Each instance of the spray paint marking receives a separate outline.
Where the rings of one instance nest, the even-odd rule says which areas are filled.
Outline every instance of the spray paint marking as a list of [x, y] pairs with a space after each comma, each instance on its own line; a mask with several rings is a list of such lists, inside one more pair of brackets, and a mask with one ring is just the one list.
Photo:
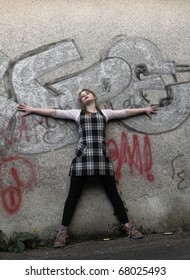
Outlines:
[[0, 194], [2, 201], [3, 208], [10, 214], [14, 214], [20, 209], [22, 201], [22, 192], [25, 190], [30, 190], [35, 183], [36, 179], [36, 171], [34, 166], [32, 162], [28, 159], [24, 157], [20, 156], [11, 156], [13, 157], [3, 158], [0, 164]]
[[119, 146], [119, 147], [114, 139], [110, 139], [107, 143], [110, 155], [113, 162], [116, 162], [116, 167], [115, 172], [116, 180], [120, 180], [121, 176], [122, 168], [124, 164], [127, 164], [129, 168], [131, 176], [133, 174], [135, 169], [139, 172], [140, 175], [145, 176], [146, 176], [147, 180], [151, 182], [155, 179], [153, 174], [152, 173], [152, 156], [150, 139], [148, 135], [145, 135], [143, 139], [143, 147], [141, 148], [139, 143], [139, 139], [138, 135], [134, 134], [133, 135], [133, 142], [132, 147], [130, 147], [129, 142], [127, 136], [125, 132], [122, 132], [121, 137], [121, 142]]

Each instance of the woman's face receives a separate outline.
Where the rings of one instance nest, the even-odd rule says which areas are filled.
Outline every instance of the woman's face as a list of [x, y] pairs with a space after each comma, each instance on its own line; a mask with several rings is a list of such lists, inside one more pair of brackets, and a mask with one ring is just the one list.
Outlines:
[[94, 94], [92, 92], [86, 91], [82, 91], [80, 94], [80, 98], [79, 98], [81, 103], [84, 105], [87, 105], [92, 102], [95, 102], [96, 98]]

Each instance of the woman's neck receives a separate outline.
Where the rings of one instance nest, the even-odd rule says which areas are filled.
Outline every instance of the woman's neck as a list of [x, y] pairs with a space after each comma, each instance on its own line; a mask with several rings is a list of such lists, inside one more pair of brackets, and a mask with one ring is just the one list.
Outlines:
[[85, 106], [85, 110], [90, 113], [96, 113], [97, 111], [95, 104], [90, 104]]

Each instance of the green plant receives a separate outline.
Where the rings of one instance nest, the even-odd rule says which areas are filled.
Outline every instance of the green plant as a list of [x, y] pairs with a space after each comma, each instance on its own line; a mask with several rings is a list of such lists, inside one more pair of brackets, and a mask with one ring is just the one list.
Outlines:
[[36, 236], [28, 232], [19, 232], [21, 233], [14, 232], [8, 240], [8, 237], [2, 232], [4, 231], [0, 230], [0, 251], [19, 252], [21, 252], [28, 248], [32, 248], [33, 249], [38, 247], [39, 246], [41, 241], [38, 236]]
[[7, 249], [8, 243], [8, 239], [6, 235], [4, 234], [2, 230], [0, 230], [0, 251], [6, 251]]

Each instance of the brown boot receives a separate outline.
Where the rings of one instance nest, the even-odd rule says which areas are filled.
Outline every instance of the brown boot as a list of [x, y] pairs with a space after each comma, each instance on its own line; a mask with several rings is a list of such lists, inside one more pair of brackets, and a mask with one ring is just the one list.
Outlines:
[[68, 242], [69, 240], [68, 229], [69, 228], [63, 225], [62, 225], [57, 229], [56, 233], [56, 237], [54, 243], [54, 248], [64, 247]]
[[129, 223], [124, 224], [123, 227], [127, 234], [128, 234], [128, 238], [137, 239], [139, 239], [143, 238], [143, 234], [135, 228], [135, 227], [132, 223], [128, 222]]

